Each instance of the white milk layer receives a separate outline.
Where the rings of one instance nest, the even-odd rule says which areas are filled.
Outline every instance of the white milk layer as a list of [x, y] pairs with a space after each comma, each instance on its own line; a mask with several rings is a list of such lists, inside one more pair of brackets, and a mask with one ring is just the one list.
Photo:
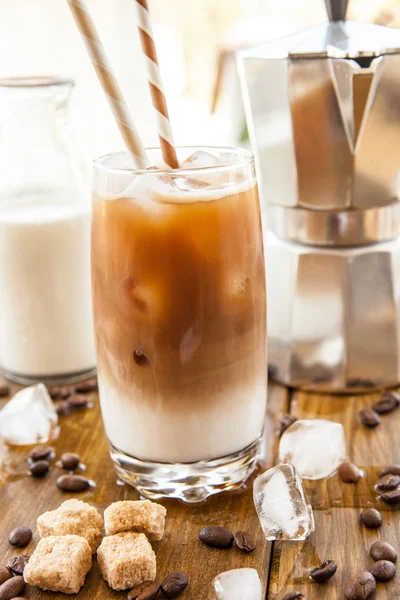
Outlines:
[[73, 373], [95, 367], [94, 340], [92, 318], [90, 280], [90, 210], [71, 204], [71, 196], [64, 189], [58, 193], [31, 195], [0, 204], [0, 366], [11, 373], [29, 376], [47, 376]]
[[124, 397], [103, 378], [99, 377], [100, 399], [103, 419], [108, 439], [116, 448], [133, 457], [146, 461], [166, 463], [188, 463], [224, 457], [242, 450], [257, 439], [262, 433], [265, 415], [266, 389], [265, 380], [255, 382], [254, 386], [243, 388], [237, 387], [233, 390], [214, 394], [212, 402], [201, 402], [197, 394], [196, 402], [191, 398], [182, 398], [180, 404], [185, 408], [180, 411], [168, 411], [168, 403], [164, 407], [151, 398], [148, 403], [135, 401], [135, 391], [133, 387], [131, 398]]

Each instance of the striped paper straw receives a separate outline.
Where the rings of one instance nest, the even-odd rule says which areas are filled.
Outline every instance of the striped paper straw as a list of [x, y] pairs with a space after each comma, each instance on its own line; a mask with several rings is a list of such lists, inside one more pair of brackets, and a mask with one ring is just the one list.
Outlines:
[[163, 88], [155, 44], [152, 29], [151, 19], [148, 6], [147, 0], [136, 0], [137, 13], [138, 17], [138, 25], [142, 48], [145, 55], [148, 80], [153, 104], [156, 111], [157, 128], [163, 157], [166, 164], [172, 168], [178, 168], [179, 165], [174, 145], [172, 132], [165, 95]]
[[113, 72], [93, 21], [84, 0], [67, 0], [75, 21], [80, 32], [93, 65], [101, 84], [121, 134], [127, 147], [131, 154], [135, 164], [139, 168], [147, 168], [150, 164], [142, 143], [132, 120], [121, 90]]

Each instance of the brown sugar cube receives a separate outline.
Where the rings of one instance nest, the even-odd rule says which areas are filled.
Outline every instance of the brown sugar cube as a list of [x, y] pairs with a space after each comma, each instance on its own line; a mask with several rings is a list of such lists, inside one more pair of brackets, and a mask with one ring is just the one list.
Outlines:
[[84, 584], [85, 578], [92, 565], [92, 555], [90, 547], [86, 539], [76, 535], [66, 535], [62, 536], [51, 536], [41, 539], [25, 567], [23, 575], [26, 582], [41, 589], [70, 594], [77, 593]]
[[92, 553], [95, 553], [102, 539], [102, 535], [103, 519], [94, 507], [86, 503], [76, 499], [70, 499], [61, 504], [56, 510], [46, 512], [37, 519], [37, 523], [40, 536], [44, 538], [48, 536], [60, 536], [72, 534], [79, 535], [87, 540], [91, 548]]
[[147, 500], [145, 501], [120, 501], [112, 504], [104, 511], [105, 531], [106, 535], [111, 535], [125, 531], [131, 531], [145, 533], [149, 539], [154, 541], [161, 540], [164, 533], [166, 510], [162, 505]]
[[135, 586], [145, 581], [154, 581], [156, 574], [156, 556], [147, 538], [143, 533], [125, 532], [103, 538], [98, 550], [98, 562], [100, 570], [104, 578], [113, 589], [118, 590], [124, 590]]

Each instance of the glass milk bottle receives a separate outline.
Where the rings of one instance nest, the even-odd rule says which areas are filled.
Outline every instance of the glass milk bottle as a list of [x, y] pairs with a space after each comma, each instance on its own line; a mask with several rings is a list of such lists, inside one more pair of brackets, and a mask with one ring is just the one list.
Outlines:
[[50, 384], [66, 383], [85, 378], [94, 372], [95, 364], [90, 285], [90, 201], [87, 184], [71, 136], [68, 124], [68, 107], [73, 81], [39, 77], [0, 80], [0, 365], [7, 378], [22, 383], [41, 381]]

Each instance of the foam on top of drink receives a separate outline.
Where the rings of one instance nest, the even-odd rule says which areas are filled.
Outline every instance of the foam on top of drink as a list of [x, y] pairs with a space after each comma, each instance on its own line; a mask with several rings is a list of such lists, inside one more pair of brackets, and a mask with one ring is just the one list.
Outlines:
[[[235, 161], [228, 152], [221, 154], [218, 158], [205, 151], [197, 151], [181, 163], [181, 168], [167, 173], [165, 165], [150, 168], [148, 173], [130, 175], [130, 182], [128, 179], [128, 175], [124, 174], [120, 177], [116, 176], [112, 182], [113, 188], [106, 191], [98, 189], [97, 194], [107, 199], [126, 198], [133, 198], [142, 200], [146, 203], [168, 204], [191, 203], [217, 200], [231, 194], [237, 194], [246, 191], [257, 183], [253, 177], [249, 183], [248, 173], [244, 174], [242, 164], [238, 163], [235, 169]], [[163, 172], [158, 174], [157, 169]]]

